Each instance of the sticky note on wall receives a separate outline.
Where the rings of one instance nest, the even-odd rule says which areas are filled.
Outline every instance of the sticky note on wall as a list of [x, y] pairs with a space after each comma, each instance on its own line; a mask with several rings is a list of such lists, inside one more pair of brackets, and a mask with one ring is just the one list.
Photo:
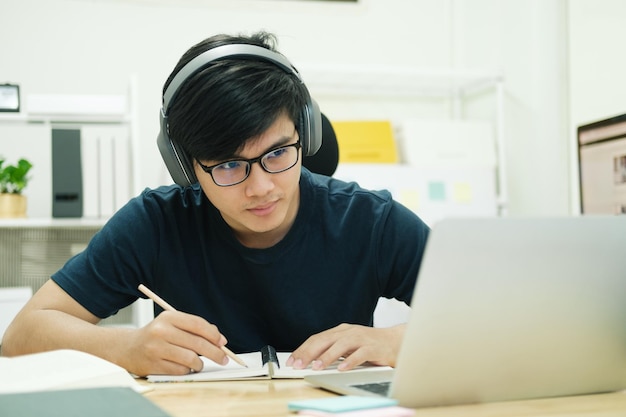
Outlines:
[[394, 138], [392, 126], [390, 121], [335, 121], [331, 123], [335, 131], [339, 148], [339, 163], [398, 163], [398, 157], [396, 143]]
[[468, 204], [472, 202], [472, 188], [470, 184], [465, 182], [458, 182], [453, 185], [453, 198], [455, 202], [460, 203]]
[[444, 182], [438, 181], [431, 181], [428, 185], [428, 191], [429, 197], [431, 201], [444, 201], [447, 199], [446, 194], [446, 187]]
[[399, 196], [398, 201], [406, 207], [416, 212], [419, 210], [419, 194], [417, 190], [413, 189], [401, 189], [399, 192]]

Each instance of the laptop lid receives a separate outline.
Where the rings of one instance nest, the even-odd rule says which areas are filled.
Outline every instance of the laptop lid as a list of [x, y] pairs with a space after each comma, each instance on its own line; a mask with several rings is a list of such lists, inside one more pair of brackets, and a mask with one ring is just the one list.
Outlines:
[[[420, 407], [523, 399], [614, 391], [626, 388], [626, 216], [606, 217], [445, 219], [437, 223], [431, 231], [413, 299], [411, 315], [396, 366], [389, 395], [407, 407]], [[333, 388], [333, 383], [322, 379], [339, 378], [347, 385], [350, 372], [338, 376], [330, 375], [306, 378], [314, 384], [345, 393], [346, 388]]]

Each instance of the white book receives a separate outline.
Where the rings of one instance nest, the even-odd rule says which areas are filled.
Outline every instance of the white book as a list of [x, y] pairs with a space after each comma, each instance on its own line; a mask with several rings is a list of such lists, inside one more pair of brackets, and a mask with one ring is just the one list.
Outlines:
[[83, 217], [88, 218], [100, 218], [100, 170], [99, 145], [100, 129], [91, 127], [83, 127], [81, 130], [81, 165], [83, 185]]
[[116, 212], [127, 203], [131, 196], [131, 174], [132, 170], [131, 163], [131, 145], [128, 127], [120, 126], [120, 127], [110, 127], [110, 133], [112, 137], [114, 148], [114, 208]]
[[115, 181], [114, 142], [113, 137], [109, 132], [103, 131], [99, 138], [99, 151], [100, 203], [100, 216], [103, 218], [111, 217], [115, 211]]
[[14, 357], [0, 357], [0, 394], [72, 389], [79, 388], [120, 387], [129, 387], [139, 392], [146, 391], [145, 387], [139, 384], [126, 370], [115, 364], [90, 354], [73, 350], [57, 350]]

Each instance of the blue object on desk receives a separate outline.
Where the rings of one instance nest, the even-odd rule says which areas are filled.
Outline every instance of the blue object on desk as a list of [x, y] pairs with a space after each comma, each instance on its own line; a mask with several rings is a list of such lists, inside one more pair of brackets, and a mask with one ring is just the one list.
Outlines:
[[389, 398], [379, 397], [353, 396], [341, 396], [337, 397], [316, 399], [292, 401], [288, 403], [288, 407], [289, 411], [314, 410], [335, 413], [374, 408], [387, 407], [397, 405], [397, 401]]

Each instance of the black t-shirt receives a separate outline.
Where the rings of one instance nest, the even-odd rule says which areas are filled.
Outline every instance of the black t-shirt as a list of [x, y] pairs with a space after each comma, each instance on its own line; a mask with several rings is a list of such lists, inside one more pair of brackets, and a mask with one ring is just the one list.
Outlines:
[[189, 187], [167, 186], [145, 191], [118, 211], [94, 237], [85, 251], [72, 258], [51, 278], [71, 296], [96, 316], [106, 318], [143, 295], [136, 289], [140, 283], [145, 284], [178, 310], [201, 316], [218, 327], [229, 340], [229, 347], [236, 352], [256, 351], [268, 343], [280, 351], [292, 351], [311, 335], [343, 323], [370, 325], [379, 297], [395, 298], [406, 303], [410, 302], [429, 229], [414, 213], [393, 200], [387, 191], [374, 192], [361, 189], [358, 185], [311, 173], [303, 167], [300, 182], [301, 200], [297, 217], [291, 229], [279, 244], [266, 249], [251, 249], [240, 244], [217, 210], [208, 200], [198, 185]]

